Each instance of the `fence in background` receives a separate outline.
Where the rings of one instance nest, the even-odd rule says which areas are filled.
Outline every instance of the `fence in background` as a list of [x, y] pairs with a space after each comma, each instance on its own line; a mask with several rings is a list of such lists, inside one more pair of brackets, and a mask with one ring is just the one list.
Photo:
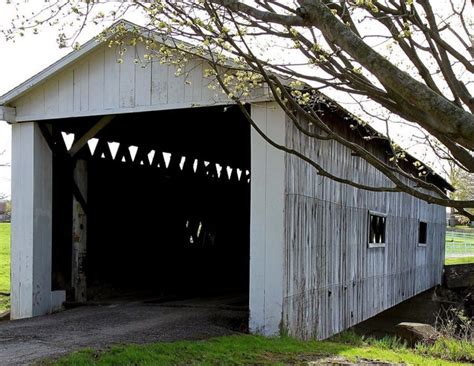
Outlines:
[[450, 230], [448, 229], [446, 232], [446, 246], [445, 255], [447, 258], [449, 257], [474, 256], [474, 232], [466, 232]]

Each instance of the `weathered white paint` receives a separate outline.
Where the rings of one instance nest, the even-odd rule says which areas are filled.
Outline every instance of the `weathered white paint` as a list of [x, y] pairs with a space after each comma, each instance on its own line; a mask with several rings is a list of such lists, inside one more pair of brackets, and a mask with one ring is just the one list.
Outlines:
[[[268, 335], [277, 335], [282, 317], [284, 254], [284, 224], [285, 160], [284, 153], [270, 146], [252, 128], [251, 137], [251, 227], [250, 250], [250, 322], [249, 326], [252, 332]], [[252, 104], [251, 111], [253, 119], [262, 130], [273, 140], [280, 143], [284, 143], [285, 137], [285, 113], [274, 103]]]
[[[50, 76], [44, 82], [36, 84], [29, 89], [22, 90], [18, 97], [8, 100], [8, 106], [16, 108], [16, 121], [37, 121], [71, 117], [94, 116], [184, 108], [203, 106], [229, 104], [230, 100], [219, 89], [213, 90], [208, 88], [211, 79], [204, 77], [204, 70], [209, 67], [206, 61], [195, 58], [190, 60], [184, 71], [184, 75], [178, 75], [174, 66], [160, 63], [158, 59], [148, 63], [142, 60], [147, 51], [144, 45], [140, 43], [133, 47], [129, 46], [122, 63], [117, 62], [119, 57], [116, 50], [104, 44], [98, 46]], [[252, 100], [268, 100], [263, 88], [252, 93]]]
[[[403, 193], [378, 193], [360, 190], [349, 186], [337, 183], [319, 175], [310, 165], [295, 157], [286, 155], [286, 183], [285, 224], [286, 230], [284, 304], [283, 319], [284, 325], [289, 334], [302, 338], [326, 338], [366, 319], [441, 282], [444, 252], [445, 212], [443, 207], [432, 205]], [[390, 182], [378, 171], [361, 158], [353, 156], [347, 148], [333, 141], [315, 140], [304, 136], [289, 120], [286, 132], [286, 145], [317, 161], [335, 175], [373, 186], [389, 186]], [[368, 248], [368, 223], [369, 211], [386, 213], [386, 246], [377, 248]], [[420, 219], [428, 223], [428, 243], [425, 248], [418, 245], [418, 227]]]
[[[430, 206], [405, 194], [373, 193], [348, 187], [321, 177], [309, 165], [270, 146], [252, 129], [251, 136], [251, 163], [250, 330], [270, 336], [278, 334], [281, 328], [296, 336], [326, 338], [440, 282], [443, 259], [444, 210], [436, 206]], [[3, 114], [16, 108], [16, 121], [25, 121], [151, 111], [228, 104], [229, 100], [220, 92], [207, 87], [211, 79], [204, 78], [205, 62], [197, 59], [191, 60], [184, 76], [175, 77], [175, 67], [158, 63], [133, 62], [146, 52], [142, 44], [128, 50], [122, 63], [117, 63], [117, 51], [96, 43], [85, 50], [61, 61], [0, 99]], [[51, 292], [51, 154], [35, 123], [26, 123], [13, 126], [13, 172], [12, 281], [12, 317], [17, 318], [38, 315], [54, 310], [64, 299], [64, 291]], [[382, 185], [388, 183], [381, 173], [334, 141], [315, 141], [303, 136], [286, 120], [284, 112], [273, 102], [268, 102], [268, 96], [263, 89], [252, 96], [252, 115], [255, 121], [269, 137], [299, 151], [321, 163], [334, 174], [368, 184]], [[369, 210], [387, 213], [387, 242], [385, 248], [369, 248], [367, 244], [367, 222]], [[417, 245], [418, 219], [428, 222], [428, 243], [425, 247]], [[77, 230], [85, 217], [78, 202], [74, 202]], [[82, 250], [85, 233], [79, 230], [77, 254]], [[77, 255], [75, 268], [79, 268], [80, 261]]]
[[12, 203], [13, 207], [12, 218], [11, 269], [12, 290], [11, 295], [11, 319], [17, 319], [45, 314], [57, 308], [57, 301], [61, 301], [62, 296], [59, 292], [54, 295], [51, 291], [51, 255], [52, 225], [52, 154], [36, 122], [17, 124], [12, 125]]
[[11, 107], [0, 106], [0, 121], [5, 121], [9, 123], [15, 123], [16, 121], [16, 109]]
[[[74, 297], [76, 302], [85, 302], [87, 299], [87, 292], [86, 276], [84, 268], [84, 262], [87, 252], [87, 216], [81, 204], [75, 195], [73, 197], [73, 207], [72, 250], [72, 264], [71, 283], [74, 290]], [[88, 170], [87, 169], [87, 161], [80, 159], [75, 164], [73, 176], [75, 183], [84, 201], [87, 203], [88, 192], [87, 179]]]

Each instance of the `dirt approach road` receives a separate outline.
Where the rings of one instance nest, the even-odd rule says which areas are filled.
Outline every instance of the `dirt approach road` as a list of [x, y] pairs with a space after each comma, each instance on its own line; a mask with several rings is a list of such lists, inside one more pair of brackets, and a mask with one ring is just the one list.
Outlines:
[[90, 306], [77, 308], [48, 316], [0, 323], [0, 365], [28, 365], [45, 358], [57, 357], [82, 348], [100, 349], [113, 344], [122, 343], [147, 343], [159, 341], [170, 341], [188, 339], [199, 339], [232, 334], [240, 327], [246, 316], [246, 311], [218, 305], [219, 303], [202, 303], [198, 301], [191, 304], [181, 302], [161, 304], [140, 302], [115, 304], [103, 306]]

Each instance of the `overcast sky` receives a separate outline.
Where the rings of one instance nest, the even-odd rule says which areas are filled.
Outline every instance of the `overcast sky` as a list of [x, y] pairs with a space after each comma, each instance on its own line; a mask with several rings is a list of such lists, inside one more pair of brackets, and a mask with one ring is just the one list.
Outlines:
[[[22, 82], [43, 69], [68, 52], [59, 49], [55, 41], [55, 36], [49, 32], [45, 32], [39, 35], [26, 37], [17, 41], [16, 43], [8, 42], [0, 38], [0, 95], [2, 95]], [[0, 157], [0, 163], [9, 163], [11, 158], [11, 127], [6, 123], [2, 121], [0, 124], [0, 152], [5, 151]], [[0, 167], [0, 193], [5, 193], [10, 194], [10, 167]], [[0, 15], [0, 22], [4, 21], [1, 13]]]
[[[27, 33], [24, 38], [18, 38], [14, 43], [10, 41], [8, 43], [0, 34], [0, 95], [4, 94], [10, 90], [56, 61], [63, 56], [71, 51], [71, 49], [59, 49], [56, 40], [57, 32], [53, 29], [43, 29], [39, 34], [35, 35], [31, 33]], [[0, 152], [5, 151], [0, 157], [0, 165], [3, 163], [10, 163], [11, 157], [11, 127], [3, 121], [0, 121]], [[0, 167], [0, 193], [10, 194], [11, 188], [10, 167]], [[11, 9], [2, 4], [0, 6], [0, 29], [7, 27], [12, 15], [8, 10]], [[82, 43], [93, 37], [100, 31], [99, 28], [89, 27], [80, 38]], [[42, 5], [40, 0], [33, 5], [29, 4], [32, 8]]]

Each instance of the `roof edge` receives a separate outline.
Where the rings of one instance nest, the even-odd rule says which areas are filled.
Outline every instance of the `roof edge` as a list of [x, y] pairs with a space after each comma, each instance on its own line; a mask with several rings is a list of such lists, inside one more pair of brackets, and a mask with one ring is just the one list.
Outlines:
[[[60, 70], [76, 61], [82, 57], [90, 53], [104, 43], [96, 40], [97, 35], [93, 37], [85, 43], [77, 50], [72, 51], [55, 62], [12, 89], [0, 97], [0, 106], [5, 105], [24, 94], [32, 88], [47, 80]], [[134, 27], [141, 27], [125, 20], [119, 20], [106, 29], [114, 29], [121, 25], [131, 29]]]

